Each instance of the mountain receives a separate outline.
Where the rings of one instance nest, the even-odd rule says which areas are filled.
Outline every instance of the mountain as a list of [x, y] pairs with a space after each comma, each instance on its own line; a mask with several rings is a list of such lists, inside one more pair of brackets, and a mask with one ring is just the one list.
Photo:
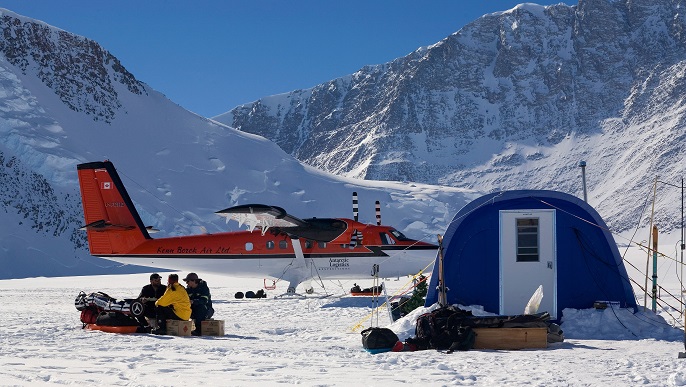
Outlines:
[[351, 193], [357, 190], [360, 200], [360, 220], [375, 222], [374, 200], [382, 201], [382, 220], [417, 238], [435, 240], [437, 233], [442, 233], [455, 212], [476, 194], [470, 190], [415, 184], [367, 181], [339, 177], [304, 166], [273, 143], [261, 137], [242, 132], [185, 110], [137, 79], [111, 54], [95, 42], [0, 8], [0, 226], [0, 279], [43, 276], [82, 275], [139, 272], [148, 268], [124, 266], [92, 257], [87, 252], [80, 198], [77, 181], [76, 164], [107, 159], [113, 161], [145, 223], [160, 230], [159, 236], [165, 236], [223, 231], [237, 226], [224, 224], [214, 212], [234, 205], [256, 203], [278, 205], [298, 217], [323, 217], [352, 216]]
[[650, 216], [644, 204], [652, 199], [654, 182], [659, 175], [657, 198], [655, 220], [667, 232], [679, 226], [678, 206], [681, 192], [668, 184], [681, 185], [685, 162], [684, 97], [686, 65], [686, 21], [680, 0], [580, 0], [577, 6], [521, 4], [513, 9], [483, 16], [443, 40], [385, 64], [366, 66], [353, 74], [308, 89], [272, 96], [235, 108], [214, 119], [243, 131], [264, 136], [298, 159], [317, 168], [349, 177], [442, 184], [485, 192], [509, 189], [553, 189], [582, 196], [580, 161], [585, 159], [589, 202], [601, 212], [614, 230], [630, 230]]

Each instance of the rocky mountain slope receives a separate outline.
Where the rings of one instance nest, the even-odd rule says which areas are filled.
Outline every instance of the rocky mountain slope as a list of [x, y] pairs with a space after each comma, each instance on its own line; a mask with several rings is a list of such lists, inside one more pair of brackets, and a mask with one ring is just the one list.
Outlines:
[[[267, 137], [304, 163], [335, 173], [358, 178], [412, 181], [463, 187], [485, 192], [506, 189], [553, 189], [581, 195], [580, 159], [587, 162], [589, 200], [616, 228], [628, 230], [649, 216], [642, 205], [652, 196], [655, 179], [680, 186], [685, 164], [684, 96], [686, 63], [686, 22], [680, 0], [580, 0], [578, 5], [540, 6], [526, 3], [510, 10], [483, 16], [441, 41], [385, 64], [364, 67], [355, 73], [308, 89], [265, 98], [236, 108], [214, 119], [241, 130]], [[666, 231], [677, 227], [680, 190], [659, 182], [655, 217]]]

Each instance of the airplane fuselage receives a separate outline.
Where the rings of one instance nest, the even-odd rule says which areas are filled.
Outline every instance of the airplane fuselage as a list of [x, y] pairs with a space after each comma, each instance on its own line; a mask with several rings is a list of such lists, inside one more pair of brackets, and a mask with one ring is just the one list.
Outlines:
[[[305, 263], [304, 270], [309, 271], [311, 276], [329, 279], [358, 279], [365, 273], [371, 273], [372, 265], [379, 264], [379, 276], [384, 278], [400, 276], [418, 272], [435, 260], [437, 246], [415, 241], [408, 243], [397, 240], [381, 226], [369, 226], [378, 228], [377, 232], [382, 234], [393, 244], [383, 244], [376, 240], [371, 243], [364, 242], [353, 247], [348, 244], [319, 242], [288, 237], [287, 235], [244, 231], [177, 237], [149, 239], [130, 251], [122, 254], [105, 254], [100, 257], [122, 263], [165, 268], [176, 270], [201, 271], [240, 277], [267, 277], [278, 279], [284, 277], [284, 269], [290, 266], [303, 266], [298, 262], [292, 243], [300, 243]], [[372, 239], [371, 233], [365, 233], [368, 239]]]

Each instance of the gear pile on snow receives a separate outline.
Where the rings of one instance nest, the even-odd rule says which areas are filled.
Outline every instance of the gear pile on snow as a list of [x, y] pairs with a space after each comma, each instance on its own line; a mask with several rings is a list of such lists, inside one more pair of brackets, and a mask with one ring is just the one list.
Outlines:
[[96, 292], [88, 294], [82, 291], [75, 299], [75, 306], [77, 310], [81, 311], [81, 321], [84, 325], [84, 328], [87, 324], [110, 325], [138, 325], [137, 318], [143, 315], [145, 307], [143, 303], [136, 299], [126, 299], [119, 301], [102, 292]]
[[407, 339], [403, 344], [393, 348], [393, 351], [411, 351], [431, 349], [446, 350], [450, 353], [456, 350], [463, 351], [471, 349], [475, 343], [476, 335], [472, 328], [531, 328], [535, 327], [548, 329], [547, 342], [560, 342], [564, 340], [563, 332], [557, 324], [550, 322], [550, 315], [546, 312], [528, 315], [500, 316], [473, 316], [471, 312], [451, 305], [437, 309], [419, 316], [416, 321], [415, 336]]

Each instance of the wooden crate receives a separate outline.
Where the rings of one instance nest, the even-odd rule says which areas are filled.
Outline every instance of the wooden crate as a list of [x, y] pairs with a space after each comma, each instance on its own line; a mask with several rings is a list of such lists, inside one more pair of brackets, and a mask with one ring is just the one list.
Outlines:
[[501, 349], [506, 350], [532, 348], [547, 348], [547, 328], [475, 328], [474, 331], [477, 335], [475, 340], [474, 349]]

